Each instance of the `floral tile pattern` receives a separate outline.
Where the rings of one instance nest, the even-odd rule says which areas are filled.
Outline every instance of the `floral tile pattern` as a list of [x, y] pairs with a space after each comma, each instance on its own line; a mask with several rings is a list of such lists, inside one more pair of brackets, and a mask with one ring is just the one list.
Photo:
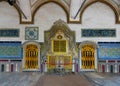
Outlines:
[[3, 59], [8, 58], [22, 58], [22, 47], [21, 49], [22, 45], [21, 42], [0, 42], [0, 58], [5, 58]]
[[99, 42], [98, 45], [99, 43], [98, 54], [98, 58], [101, 59], [108, 59], [106, 60], [113, 59], [120, 59], [120, 42], [104, 42], [106, 43]]
[[28, 40], [38, 40], [38, 34], [39, 30], [38, 27], [26, 27], [25, 30], [25, 39]]

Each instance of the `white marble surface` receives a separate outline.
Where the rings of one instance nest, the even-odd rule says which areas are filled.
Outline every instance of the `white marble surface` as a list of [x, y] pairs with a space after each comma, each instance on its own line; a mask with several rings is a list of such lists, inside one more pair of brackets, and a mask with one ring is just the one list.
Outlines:
[[41, 76], [40, 72], [36, 73], [38, 72], [27, 72], [25, 73], [0, 73], [0, 86], [34, 86], [38, 80]]
[[94, 73], [90, 72], [88, 73], [84, 73], [85, 77], [96, 86], [119, 86], [120, 84], [120, 76], [119, 78], [120, 74], [104, 73]]
[[[119, 42], [120, 40], [120, 35], [119, 37], [120, 31], [120, 24], [115, 24], [115, 15], [112, 9], [108, 6], [99, 2], [98, 2], [94, 4], [93, 4], [86, 9], [83, 14], [82, 20], [82, 24], [68, 24], [71, 30], [75, 31], [76, 37], [76, 42], [81, 42], [86, 40], [93, 41], [97, 43], [98, 42]], [[34, 24], [20, 24], [19, 21], [19, 14], [18, 14], [16, 9], [8, 4], [7, 2], [0, 2], [0, 28], [8, 28], [6, 29], [12, 28], [16, 28], [20, 29], [20, 37], [16, 38], [14, 38], [4, 37], [0, 38], [0, 41], [22, 41], [24, 44], [25, 38], [25, 27], [29, 26], [35, 27], [39, 27], [39, 40], [36, 41], [40, 42], [44, 42], [44, 31], [49, 30], [52, 26], [54, 22], [60, 19], [65, 20], [63, 21], [67, 22], [67, 19], [66, 14], [62, 8], [58, 5], [54, 3], [50, 3], [46, 4], [39, 8], [35, 15]], [[97, 29], [96, 28], [100, 29], [109, 28], [115, 28], [117, 32], [116, 33], [116, 37], [108, 37], [104, 38], [98, 37], [89, 38], [81, 37], [81, 29], [87, 29], [89, 28]]]

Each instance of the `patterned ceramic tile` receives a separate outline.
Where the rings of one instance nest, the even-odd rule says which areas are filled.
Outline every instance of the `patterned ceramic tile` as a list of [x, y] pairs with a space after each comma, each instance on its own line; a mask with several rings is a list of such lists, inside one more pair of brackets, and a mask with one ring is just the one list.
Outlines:
[[22, 46], [21, 42], [0, 42], [0, 58], [22, 58], [22, 50], [21, 46]]
[[39, 30], [38, 27], [26, 27], [25, 32], [25, 39], [28, 40], [38, 40], [38, 34]]
[[108, 42], [104, 43], [99, 43], [98, 54], [98, 58], [101, 59], [109, 59], [107, 60], [112, 59], [120, 59], [120, 43], [118, 42], [112, 42], [106, 43]]

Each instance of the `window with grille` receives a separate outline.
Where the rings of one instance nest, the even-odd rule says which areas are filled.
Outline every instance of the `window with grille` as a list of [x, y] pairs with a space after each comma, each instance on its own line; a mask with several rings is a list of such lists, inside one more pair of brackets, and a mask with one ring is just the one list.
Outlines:
[[85, 69], [94, 69], [95, 67], [95, 58], [94, 53], [95, 55], [95, 50], [93, 46], [94, 45], [84, 45], [82, 48], [81, 54], [82, 58], [82, 68]]
[[54, 40], [53, 43], [53, 51], [56, 52], [66, 52], [66, 40]]
[[38, 68], [38, 47], [36, 45], [30, 44], [26, 46], [25, 55], [25, 68], [28, 69], [34, 69]]

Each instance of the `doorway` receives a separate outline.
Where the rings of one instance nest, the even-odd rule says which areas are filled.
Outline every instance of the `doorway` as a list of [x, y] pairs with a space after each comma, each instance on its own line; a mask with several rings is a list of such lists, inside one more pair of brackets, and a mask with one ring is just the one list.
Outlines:
[[59, 69], [72, 70], [72, 56], [48, 56], [48, 61], [47, 66], [49, 71], [56, 70], [54, 69]]
[[95, 69], [95, 57], [94, 53], [95, 55], [95, 50], [93, 45], [89, 44], [86, 44], [82, 46], [81, 56], [82, 60], [82, 69]]
[[38, 49], [37, 45], [32, 44], [28, 44], [26, 47], [25, 56], [25, 69], [38, 69]]
[[1, 72], [4, 72], [5, 70], [4, 64], [2, 64], [1, 67]]
[[11, 72], [15, 71], [14, 70], [14, 64], [11, 64]]
[[113, 65], [110, 65], [110, 72], [113, 73]]

